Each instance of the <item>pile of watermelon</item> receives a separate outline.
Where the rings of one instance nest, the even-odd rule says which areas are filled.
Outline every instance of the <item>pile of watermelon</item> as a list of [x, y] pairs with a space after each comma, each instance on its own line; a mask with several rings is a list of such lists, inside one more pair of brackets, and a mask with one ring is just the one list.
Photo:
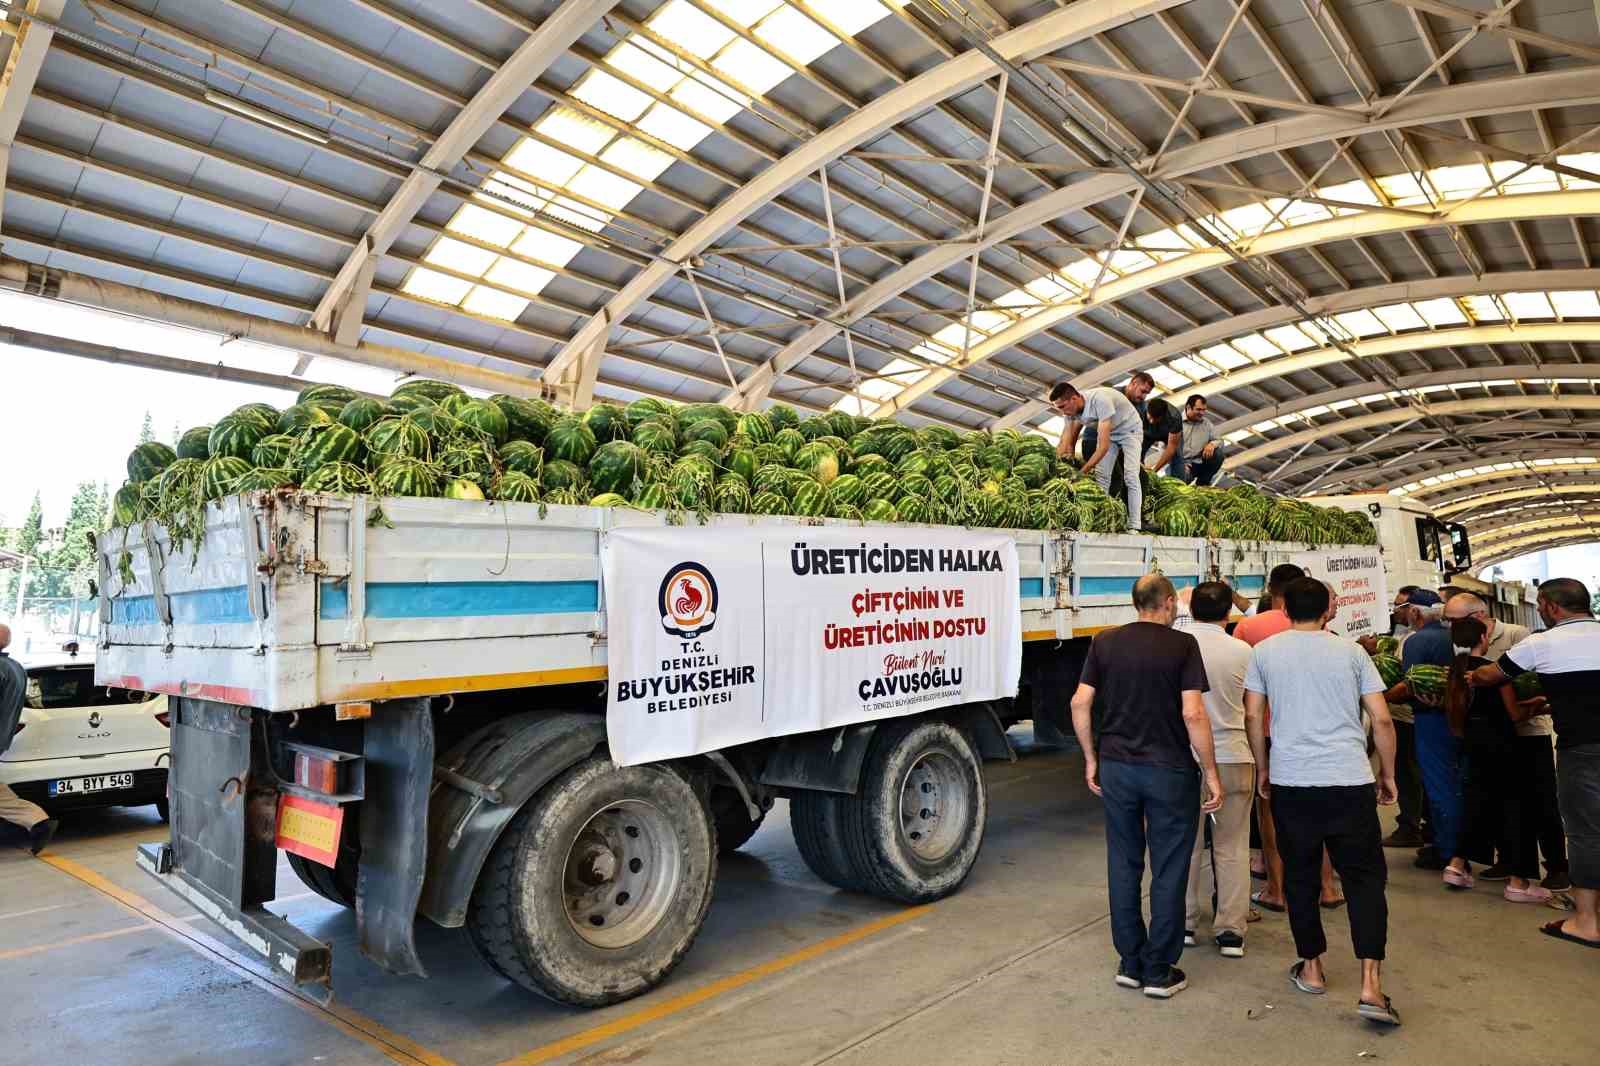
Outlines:
[[[1121, 532], [1127, 527], [1126, 506], [1055, 454], [1053, 442], [1014, 430], [961, 433], [939, 425], [918, 428], [836, 412], [805, 418], [783, 403], [759, 413], [740, 413], [717, 404], [674, 405], [649, 397], [624, 406], [601, 403], [582, 413], [563, 411], [543, 401], [502, 395], [477, 400], [449, 383], [412, 379], [381, 400], [329, 385], [310, 385], [284, 410], [253, 403], [183, 434], [175, 450], [159, 443], [140, 444], [128, 457], [128, 482], [115, 494], [114, 511], [118, 526], [156, 517], [181, 537], [196, 531], [205, 502], [238, 492], [294, 487], [305, 491], [626, 507], [684, 512], [776, 515], [992, 527]], [[1171, 535], [1303, 540], [1310, 543], [1371, 543], [1374, 531], [1364, 516], [1272, 498], [1247, 485], [1218, 491], [1147, 474], [1145, 529]]]

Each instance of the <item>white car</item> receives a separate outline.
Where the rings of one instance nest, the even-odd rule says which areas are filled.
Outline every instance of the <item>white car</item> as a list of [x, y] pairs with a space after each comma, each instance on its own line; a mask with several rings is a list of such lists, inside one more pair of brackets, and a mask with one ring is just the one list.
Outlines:
[[19, 658], [28, 675], [27, 695], [17, 730], [8, 749], [0, 755], [0, 779], [20, 796], [43, 806], [50, 814], [87, 807], [156, 805], [161, 818], [166, 819], [169, 754], [168, 706], [166, 696], [95, 685], [93, 656], [63, 653]]

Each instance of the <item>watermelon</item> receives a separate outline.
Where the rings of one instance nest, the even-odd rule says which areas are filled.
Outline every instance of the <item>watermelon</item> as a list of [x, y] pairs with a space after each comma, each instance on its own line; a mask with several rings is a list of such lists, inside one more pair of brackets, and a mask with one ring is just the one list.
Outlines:
[[895, 505], [899, 521], [914, 523], [926, 523], [932, 520], [932, 514], [928, 496], [902, 496]]
[[372, 482], [365, 470], [355, 464], [340, 461], [326, 463], [318, 467], [303, 480], [300, 487], [303, 491], [333, 494], [365, 493], [371, 490]]
[[440, 381], [425, 379], [411, 379], [392, 389], [391, 397], [416, 396], [438, 403], [453, 395], [462, 395], [463, 391], [458, 386]]
[[325, 407], [314, 404], [296, 404], [284, 410], [279, 416], [276, 425], [277, 433], [295, 433], [311, 425], [332, 423], [334, 418]]
[[155, 477], [179, 458], [173, 449], [164, 444], [153, 441], [136, 446], [128, 455], [126, 466], [129, 481], [136, 482], [147, 481]]
[[495, 395], [488, 399], [506, 416], [509, 437], [514, 440], [522, 440], [541, 445], [555, 419], [554, 409], [544, 402], [503, 395]]
[[653, 510], [664, 510], [674, 508], [675, 504], [666, 485], [658, 482], [649, 485], [639, 494], [635, 498], [636, 505], [644, 509]]
[[770, 492], [786, 498], [788, 493], [788, 476], [790, 472], [787, 468], [776, 464], [770, 464], [759, 467], [750, 481], [755, 494]]
[[738, 424], [738, 432], [746, 437], [754, 444], [758, 444], [770, 442], [774, 436], [775, 430], [771, 421], [766, 415], [758, 412], [750, 412], [739, 417]]
[[854, 505], [859, 503], [863, 496], [863, 487], [861, 478], [853, 474], [847, 474], [836, 477], [830, 484], [830, 492], [833, 499], [838, 505]]
[[492, 447], [484, 440], [469, 441], [462, 439], [450, 443], [436, 456], [436, 461], [447, 477], [468, 479], [482, 485], [492, 480], [496, 471], [496, 458]]
[[583, 504], [587, 497], [578, 487], [551, 490], [545, 494], [543, 501], [546, 505], [565, 506], [574, 506]]
[[684, 445], [680, 453], [680, 457], [697, 456], [714, 466], [720, 465], [722, 457], [722, 450], [713, 442], [709, 440], [694, 440]]
[[208, 425], [191, 428], [184, 432], [179, 439], [176, 449], [177, 458], [205, 459], [209, 457], [209, 438], [212, 427]]
[[393, 412], [389, 405], [380, 400], [366, 397], [358, 397], [348, 402], [342, 409], [337, 420], [343, 425], [359, 433], [364, 431], [372, 425]]
[[750, 447], [730, 448], [725, 457], [724, 464], [730, 473], [738, 475], [747, 482], [753, 479], [755, 473], [758, 468], [758, 464], [754, 451]]
[[527, 441], [513, 440], [502, 447], [499, 454], [502, 465], [507, 471], [520, 473], [537, 481], [541, 475], [544, 462], [544, 454], [541, 448]]
[[760, 492], [753, 496], [749, 510], [750, 514], [770, 516], [787, 514], [789, 509], [789, 502], [782, 496], [772, 492]]
[[821, 516], [827, 512], [829, 501], [827, 490], [821, 483], [811, 480], [797, 484], [791, 496], [795, 515], [808, 517]]
[[509, 421], [499, 406], [485, 400], [467, 399], [451, 412], [461, 424], [497, 444], [507, 441], [509, 434]]
[[655, 397], [643, 397], [627, 405], [623, 412], [631, 431], [647, 421], [661, 420], [663, 416], [668, 416], [671, 409], [667, 403]]
[[208, 437], [208, 455], [213, 458], [230, 456], [250, 461], [254, 449], [261, 439], [269, 435], [259, 423], [247, 417], [241, 418], [229, 415], [217, 422], [213, 427]]
[[528, 474], [517, 470], [507, 469], [491, 483], [490, 498], [497, 500], [530, 503], [540, 500], [540, 487], [538, 481]]
[[583, 471], [575, 464], [567, 460], [558, 459], [548, 461], [544, 464], [541, 474], [541, 485], [546, 491], [575, 488], [583, 481]]
[[824, 417], [814, 416], [802, 420], [797, 429], [808, 442], [814, 440], [818, 437], [832, 433], [833, 428], [832, 423]]
[[888, 472], [893, 471], [893, 466], [884, 456], [874, 453], [867, 454], [854, 454], [849, 465], [849, 472], [863, 476], [877, 471]]
[[715, 403], [697, 403], [685, 405], [675, 410], [680, 425], [686, 428], [703, 421], [713, 421], [719, 424], [727, 434], [731, 434], [737, 425], [738, 417], [731, 409]]
[[359, 464], [362, 457], [362, 443], [360, 435], [348, 427], [336, 422], [308, 429], [302, 436], [291, 453], [291, 466], [307, 477], [323, 466], [332, 463], [344, 463]]
[[894, 522], [900, 519], [895, 505], [884, 499], [872, 499], [861, 509], [864, 520], [872, 522]]
[[899, 479], [896, 487], [895, 498], [897, 505], [903, 500], [910, 498], [928, 500], [933, 496], [934, 490], [932, 482], [927, 478], [919, 475]]
[[485, 499], [484, 493], [476, 482], [463, 478], [453, 478], [447, 482], [443, 494], [445, 498], [460, 500], [473, 500], [480, 501]]
[[610, 440], [598, 448], [589, 464], [589, 473], [591, 482], [596, 492], [632, 495], [636, 490], [636, 486], [644, 479], [648, 463], [647, 454], [643, 449], [625, 440]]
[[861, 509], [857, 505], [841, 503], [836, 499], [830, 497], [830, 504], [829, 517], [839, 519], [859, 522], [863, 520]]
[[402, 415], [425, 409], [432, 409], [438, 406], [435, 401], [419, 394], [412, 394], [408, 395], [391, 395], [387, 402], [392, 412]]
[[1528, 700], [1543, 695], [1542, 683], [1538, 674], [1531, 671], [1526, 671], [1514, 677], [1512, 682], [1518, 700]]
[[467, 406], [473, 402], [473, 398], [463, 392], [446, 396], [438, 402], [437, 406], [452, 417], [458, 418], [460, 414]]
[[686, 443], [706, 441], [712, 444], [719, 451], [728, 444], [729, 436], [727, 429], [719, 422], [709, 417], [689, 424], [684, 430], [683, 436]]
[[269, 491], [286, 486], [291, 487], [296, 485], [299, 479], [295, 471], [286, 467], [254, 466], [241, 481], [238, 490], [242, 492], [257, 491]]
[[748, 483], [736, 474], [729, 474], [720, 479], [716, 484], [714, 492], [715, 509], [721, 513], [738, 514], [749, 511], [752, 499]]
[[565, 415], [558, 419], [550, 429], [545, 444], [547, 454], [553, 459], [580, 465], [587, 464], [597, 448], [596, 436], [583, 421], [573, 415]]
[[185, 498], [197, 493], [205, 460], [180, 459], [175, 461], [162, 471], [157, 479], [147, 483], [154, 486], [154, 496], [165, 510], [185, 503]]
[[627, 439], [630, 433], [630, 428], [624, 409], [611, 404], [601, 403], [592, 407], [584, 413], [583, 422], [595, 436], [597, 442], [602, 443]]
[[1384, 654], [1393, 656], [1398, 655], [1398, 639], [1392, 636], [1381, 636], [1376, 638], [1376, 654]]
[[798, 427], [800, 420], [795, 409], [785, 404], [773, 404], [765, 413], [775, 431]]
[[440, 495], [440, 477], [433, 466], [415, 457], [400, 455], [383, 456], [372, 477], [374, 491], [383, 496], [430, 497]]
[[820, 483], [825, 486], [839, 475], [839, 462], [836, 453], [828, 446], [819, 442], [812, 442], [799, 449], [794, 458], [794, 463], [797, 468], [806, 471]]
[[621, 507], [630, 505], [628, 499], [618, 493], [608, 492], [593, 496], [589, 501], [589, 506], [602, 507]]
[[202, 497], [207, 500], [215, 500], [238, 491], [241, 482], [250, 473], [251, 467], [244, 459], [230, 455], [222, 455], [206, 460], [200, 470], [200, 489]]
[[142, 519], [147, 512], [143, 498], [144, 485], [140, 483], [128, 482], [118, 489], [112, 501], [112, 526], [126, 526]]
[[1417, 665], [1410, 668], [1405, 675], [1405, 679], [1413, 694], [1438, 700], [1443, 698], [1448, 680], [1448, 674], [1444, 668], [1431, 665]]
[[683, 508], [709, 508], [714, 487], [715, 469], [704, 459], [693, 456], [686, 456], [678, 460], [669, 470], [666, 479], [667, 488], [673, 499]]
[[424, 459], [430, 455], [432, 445], [429, 436], [413, 414], [398, 417], [385, 418], [368, 428], [362, 435], [362, 442], [375, 459], [401, 457]]
[[329, 402], [342, 406], [357, 398], [357, 392], [344, 386], [328, 384], [313, 384], [305, 387], [297, 394], [296, 403]]
[[862, 495], [863, 500], [880, 499], [890, 500], [895, 496], [898, 482], [894, 475], [886, 472], [873, 472], [861, 478]]
[[271, 405], [263, 403], [249, 403], [241, 406], [229, 413], [236, 417], [246, 417], [261, 423], [264, 429], [270, 432], [276, 425], [280, 415], [280, 411]]
[[805, 437], [797, 430], [790, 428], [779, 430], [774, 436], [772, 442], [783, 450], [786, 462], [793, 462], [797, 453], [807, 442]]
[[1381, 653], [1373, 656], [1373, 663], [1386, 687], [1393, 687], [1401, 678], [1403, 671], [1400, 661], [1393, 655]]
[[1030, 488], [1038, 488], [1051, 476], [1051, 464], [1049, 460], [1035, 453], [1018, 456], [1012, 467], [1012, 471]]
[[648, 419], [637, 424], [631, 435], [632, 443], [653, 454], [669, 456], [674, 455], [677, 449], [676, 430], [664, 421], [656, 419]]
[[435, 438], [449, 435], [458, 436], [463, 432], [463, 428], [458, 420], [443, 407], [436, 404], [425, 404], [406, 412], [404, 416], [408, 418], [428, 435]]

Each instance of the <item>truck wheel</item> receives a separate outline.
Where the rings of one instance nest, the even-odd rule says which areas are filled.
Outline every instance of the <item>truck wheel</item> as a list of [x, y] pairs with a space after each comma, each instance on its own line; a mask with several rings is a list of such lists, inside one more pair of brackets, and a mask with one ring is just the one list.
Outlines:
[[578, 764], [546, 787], [513, 818], [492, 851], [475, 888], [467, 915], [467, 929], [477, 950], [494, 969], [528, 989], [558, 1002], [590, 1007], [611, 1004], [639, 995], [662, 981], [688, 951], [703, 922], [711, 897], [716, 864], [713, 826], [703, 803], [690, 783], [665, 765], [618, 767], [602, 755]]
[[927, 902], [945, 896], [959, 887], [975, 862], [982, 843], [987, 811], [986, 789], [980, 761], [965, 733], [943, 721], [925, 720], [879, 726], [864, 764], [858, 794], [843, 801], [843, 829], [853, 873], [870, 893], [909, 903]]
[[731, 854], [743, 846], [757, 831], [764, 820], [765, 812], [753, 821], [742, 799], [733, 789], [713, 789], [710, 802], [712, 817], [716, 827], [718, 852], [724, 855]]
[[845, 891], [864, 891], [862, 879], [855, 874], [851, 857], [844, 841], [843, 806], [851, 797], [831, 793], [809, 791], [798, 793], [790, 799], [790, 820], [795, 843], [805, 863], [818, 878]]
[[347, 866], [345, 859], [345, 851], [341, 849], [337, 867], [333, 869], [293, 853], [287, 853], [288, 864], [306, 886], [323, 898], [346, 908], [354, 908], [357, 894], [357, 872], [354, 861]]

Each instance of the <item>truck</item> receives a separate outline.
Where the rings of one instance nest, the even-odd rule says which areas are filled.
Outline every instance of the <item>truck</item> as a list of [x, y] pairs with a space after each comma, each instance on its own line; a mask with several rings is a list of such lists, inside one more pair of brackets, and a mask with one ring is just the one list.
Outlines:
[[[241, 494], [207, 505], [201, 533], [181, 543], [154, 521], [110, 530], [99, 538], [97, 683], [167, 696], [171, 737], [169, 839], [138, 846], [136, 863], [265, 960], [276, 976], [318, 999], [330, 996], [331, 948], [266, 909], [275, 896], [279, 849], [310, 890], [355, 911], [361, 952], [392, 973], [426, 975], [413, 938], [417, 918], [465, 931], [483, 961], [510, 981], [558, 1002], [593, 1007], [634, 997], [662, 982], [691, 947], [711, 900], [718, 856], [747, 842], [778, 799], [787, 799], [795, 846], [816, 876], [838, 887], [914, 903], [957, 890], [979, 854], [988, 809], [982, 762], [1016, 758], [1007, 729], [1030, 719], [1040, 740], [1065, 741], [1067, 704], [1092, 635], [1132, 619], [1131, 584], [1157, 570], [1180, 588], [1218, 577], [1255, 596], [1272, 567], [1306, 552], [1306, 546], [1122, 534], [983, 530], [738, 515], [688, 516], [620, 508], [330, 495], [281, 490]], [[607, 586], [607, 547], [642, 531], [694, 558], [717, 539], [858, 537], [864, 553], [913, 543], [933, 529], [948, 537], [998, 535], [1014, 554], [1016, 671], [997, 697], [940, 706], [908, 698], [870, 718], [829, 707], [825, 722], [625, 766], [608, 677], [627, 621], [610, 608], [629, 590]], [[682, 586], [661, 583], [665, 614], [648, 625], [704, 626], [704, 573]], [[781, 649], [785, 625], [742, 636]]]
[[1471, 550], [1467, 531], [1462, 524], [1439, 519], [1426, 505], [1405, 495], [1373, 492], [1307, 498], [1307, 503], [1367, 514], [1373, 523], [1381, 546], [1388, 587], [1394, 589], [1409, 585], [1435, 589], [1455, 576], [1471, 569]]

